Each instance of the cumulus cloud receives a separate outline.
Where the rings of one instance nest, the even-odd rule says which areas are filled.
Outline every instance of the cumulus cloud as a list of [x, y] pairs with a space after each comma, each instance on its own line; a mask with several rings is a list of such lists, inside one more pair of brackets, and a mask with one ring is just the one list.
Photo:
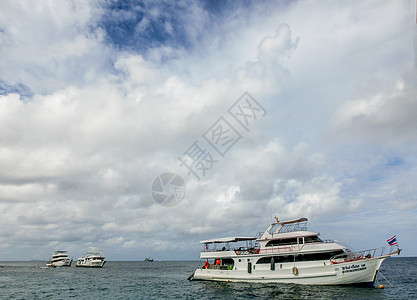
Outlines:
[[296, 49], [298, 42], [298, 38], [293, 38], [290, 27], [286, 24], [281, 24], [276, 30], [275, 35], [266, 37], [260, 41], [258, 48], [258, 56], [256, 61], [247, 61], [244, 68], [240, 68], [236, 74], [237, 79], [241, 84], [245, 84], [252, 87], [257, 92], [263, 96], [266, 94], [261, 91], [267, 91], [267, 93], [277, 93], [283, 81], [288, 75], [288, 71], [285, 66], [292, 52]]
[[364, 99], [350, 101], [343, 103], [333, 117], [332, 124], [338, 135], [340, 134], [352, 139], [366, 139], [382, 143], [405, 143], [409, 142], [416, 143], [416, 138], [415, 129], [417, 125], [417, 89], [415, 83], [415, 74], [413, 73], [404, 78], [400, 78], [392, 86], [381, 91]]
[[0, 51], [2, 58], [0, 62], [0, 80], [12, 88], [21, 84], [28, 88], [29, 94], [48, 93], [67, 87], [68, 83], [73, 84], [91, 83], [99, 78], [108, 65], [109, 50], [102, 42], [105, 34], [101, 28], [91, 28], [100, 18], [101, 13], [99, 7], [85, 3], [67, 2], [33, 3], [29, 1], [18, 2], [6, 1], [1, 4], [0, 21], [0, 33], [2, 44]]
[[288, 58], [291, 53], [296, 47], [299, 39], [297, 38], [294, 42], [292, 39], [291, 30], [288, 25], [284, 24], [279, 27], [276, 31], [274, 36], [270, 36], [266, 37], [260, 42], [259, 49], [259, 54], [258, 56], [260, 61], [264, 61], [265, 63], [276, 62], [280, 62], [284, 58]]
[[[406, 5], [386, 3], [378, 5], [378, 10], [369, 10], [367, 4], [351, 4], [343, 11], [337, 4], [319, 3], [322, 11], [341, 12], [340, 17], [317, 16], [307, 3], [298, 3], [285, 7], [271, 3], [265, 7], [240, 5], [217, 8], [228, 13], [215, 15], [216, 8], [208, 8], [194, 2], [169, 8], [160, 3], [134, 6], [120, 11], [107, 2], [81, 3], [40, 3], [7, 1], [0, 4], [0, 200], [0, 239], [5, 259], [23, 259], [29, 253], [43, 260], [55, 249], [63, 247], [78, 255], [89, 246], [101, 246], [112, 259], [141, 259], [149, 248], [163, 258], [174, 259], [197, 258], [199, 240], [216, 236], [251, 234], [263, 229], [275, 214], [282, 218], [307, 216], [330, 222], [347, 211], [357, 213], [369, 199], [377, 199], [384, 190], [383, 202], [400, 211], [414, 208], [412, 182], [403, 180], [415, 172], [415, 162], [409, 152], [399, 149], [389, 156], [383, 151], [349, 148], [350, 139], [374, 138], [383, 144], [388, 140], [401, 140], [403, 144], [414, 145], [415, 109], [415, 89], [412, 80], [403, 79], [391, 88], [375, 92], [395, 75], [380, 77], [378, 83], [358, 92], [358, 88], [376, 68], [374, 63], [369, 65], [367, 75], [346, 83], [346, 77], [330, 72], [336, 62], [341, 74], [353, 77], [360, 73], [352, 68], [351, 51], [363, 60], [371, 57], [377, 61], [386, 61], [384, 53], [363, 50], [363, 40], [385, 42], [388, 57], [401, 58], [405, 47], [386, 41], [382, 32], [390, 27], [389, 37], [399, 35], [399, 41], [405, 41], [401, 13], [395, 14], [380, 28], [375, 26], [378, 16], [394, 8], [400, 12], [406, 11]], [[177, 159], [196, 139], [208, 148], [201, 135], [241, 96], [247, 90], [268, 112], [247, 131], [241, 128], [242, 139], [224, 157], [216, 156], [219, 163], [199, 182], [182, 169]], [[153, 178], [166, 171], [179, 173], [186, 180], [187, 196], [177, 207], [163, 208], [153, 201], [150, 191]], [[356, 151], [366, 150], [367, 158], [359, 159]], [[385, 72], [397, 63], [379, 65]], [[355, 15], [363, 16], [364, 8], [371, 17], [355, 19]], [[149, 28], [160, 28], [164, 33], [157, 34]], [[375, 183], [366, 189], [362, 181]], [[372, 164], [362, 162], [372, 156]], [[340, 146], [341, 137], [348, 146]]]

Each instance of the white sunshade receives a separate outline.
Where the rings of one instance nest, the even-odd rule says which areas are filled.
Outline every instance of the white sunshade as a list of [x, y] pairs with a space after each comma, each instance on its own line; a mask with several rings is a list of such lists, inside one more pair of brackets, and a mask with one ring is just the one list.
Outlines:
[[227, 237], [223, 238], [219, 238], [215, 239], [207, 240], [200, 241], [200, 244], [220, 243], [236, 242], [241, 241], [254, 240], [257, 238], [253, 237]]

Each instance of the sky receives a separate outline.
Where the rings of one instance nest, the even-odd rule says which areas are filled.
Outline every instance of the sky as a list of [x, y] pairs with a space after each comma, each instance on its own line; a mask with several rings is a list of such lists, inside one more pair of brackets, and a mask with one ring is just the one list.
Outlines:
[[[266, 229], [276, 215], [280, 220], [308, 217], [310, 230], [321, 233], [322, 238], [334, 238], [360, 250], [386, 246], [388, 238], [396, 234], [403, 256], [417, 256], [417, 33], [415, 1], [154, 1], [24, 1], [6, 0], [0, 2], [0, 260], [47, 260], [54, 250], [66, 249], [75, 259], [92, 246], [102, 249], [108, 260], [141, 260], [149, 256], [163, 260], [198, 260], [201, 249], [200, 240], [231, 236], [252, 236]], [[174, 202], [163, 202], [157, 195], [161, 188], [165, 195], [178, 195]], [[166, 182], [173, 176], [178, 179], [175, 184], [159, 185], [153, 182]]]

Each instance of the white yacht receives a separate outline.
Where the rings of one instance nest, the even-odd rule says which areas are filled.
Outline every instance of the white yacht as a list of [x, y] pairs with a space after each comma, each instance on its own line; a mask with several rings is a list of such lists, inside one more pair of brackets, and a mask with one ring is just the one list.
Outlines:
[[356, 252], [334, 241], [324, 241], [319, 238], [319, 233], [312, 232], [307, 230], [307, 217], [280, 223], [277, 218], [263, 234], [259, 233], [256, 237], [239, 237], [223, 238], [201, 241], [205, 246], [199, 257], [205, 261], [203, 267], [197, 269], [188, 279], [193, 280], [205, 280], [235, 282], [291, 283], [317, 285], [335, 285], [354, 284], [368, 286], [373, 286], [378, 270], [385, 259], [393, 255], [399, 255], [401, 249], [392, 246]]
[[58, 250], [53, 253], [51, 258], [46, 264], [47, 267], [56, 267], [67, 266], [71, 266], [72, 260], [72, 258], [69, 258], [66, 250]]
[[76, 263], [76, 267], [96, 267], [100, 268], [104, 266], [105, 262], [105, 258], [101, 252], [96, 248], [90, 248], [90, 249], [85, 255], [78, 259]]

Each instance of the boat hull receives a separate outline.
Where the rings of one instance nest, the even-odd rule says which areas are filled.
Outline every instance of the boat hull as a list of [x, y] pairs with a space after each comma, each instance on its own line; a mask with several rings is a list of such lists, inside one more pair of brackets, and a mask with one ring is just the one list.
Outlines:
[[72, 262], [72, 259], [66, 259], [64, 260], [53, 262], [52, 263], [54, 266], [59, 267], [67, 266], [70, 267]]
[[94, 262], [82, 263], [76, 263], [76, 267], [85, 267], [96, 268], [100, 268], [104, 267], [105, 263], [105, 261], [98, 261], [96, 262], [92, 261]]
[[373, 258], [360, 260], [336, 264], [333, 264], [328, 261], [310, 262], [301, 262], [277, 264], [275, 270], [271, 270], [269, 264], [252, 266], [250, 273], [248, 269], [243, 270], [241, 269], [226, 270], [214, 269], [197, 269], [192, 276], [191, 280], [203, 280], [233, 282], [251, 282], [274, 283], [287, 283], [313, 285], [358, 285], [373, 286], [377, 273], [382, 263], [388, 256], [384, 256]]

